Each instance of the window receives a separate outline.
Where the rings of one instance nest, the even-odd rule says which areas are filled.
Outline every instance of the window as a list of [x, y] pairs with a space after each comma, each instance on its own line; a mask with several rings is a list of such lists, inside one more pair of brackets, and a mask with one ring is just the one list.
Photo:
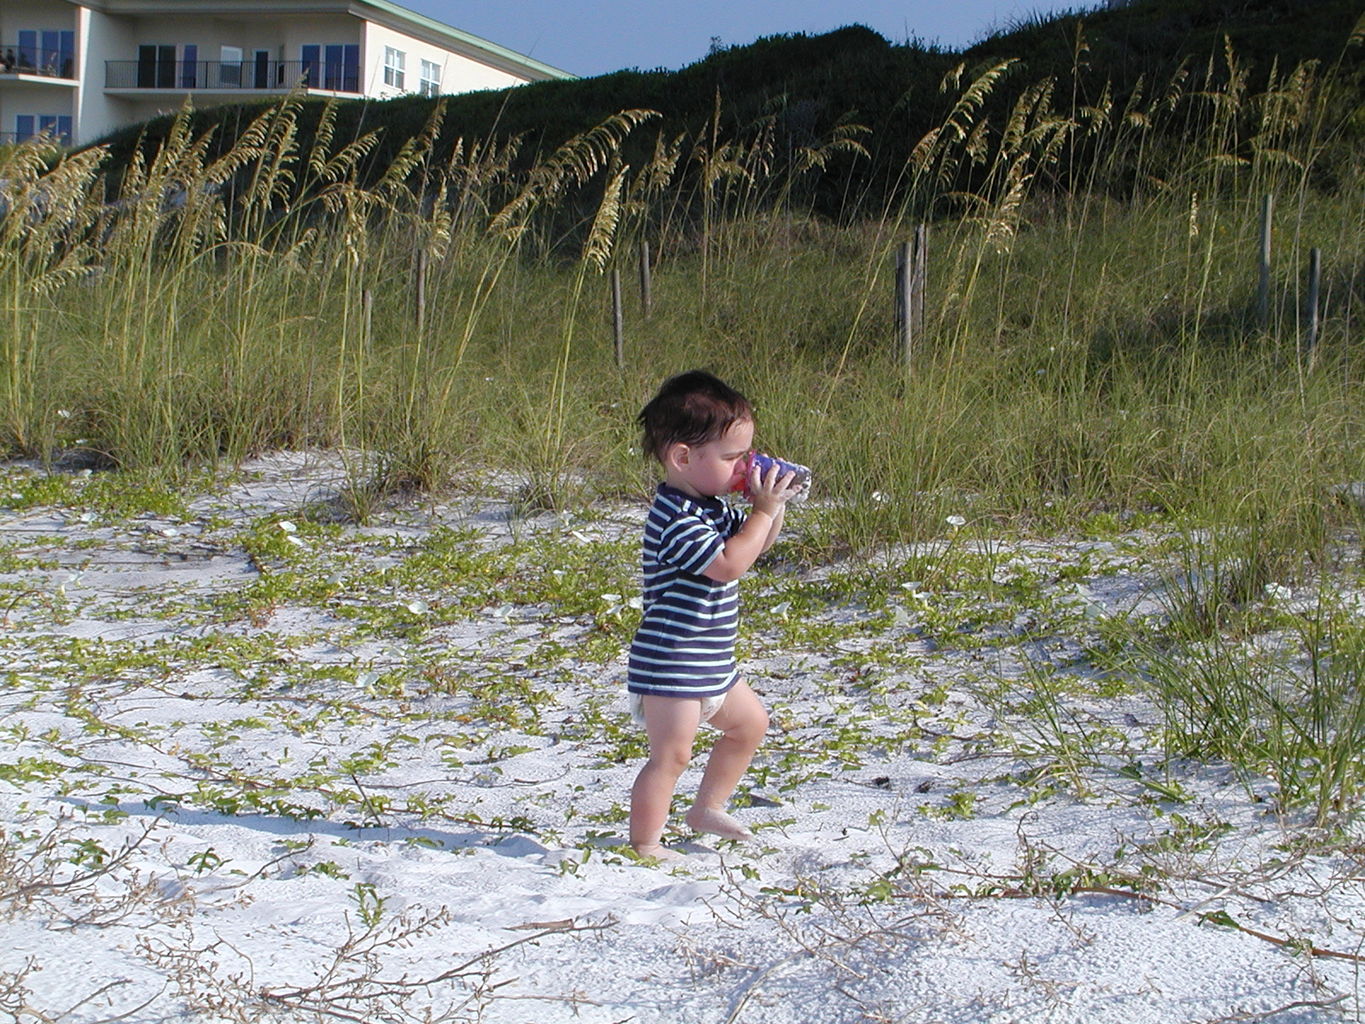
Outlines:
[[74, 74], [74, 32], [67, 30], [26, 30], [18, 32], [19, 42], [17, 61], [20, 70], [26, 70], [49, 76], [71, 78]]
[[404, 72], [405, 58], [405, 53], [392, 47], [385, 47], [384, 84], [400, 90], [405, 89], [405, 76]]
[[301, 66], [301, 80], [304, 88], [315, 88], [321, 85], [320, 70], [321, 46], [312, 44], [302, 45], [300, 50]]
[[441, 67], [434, 62], [423, 59], [421, 63], [421, 72], [419, 92], [422, 96], [433, 97], [440, 95]]
[[74, 32], [67, 30], [23, 30], [18, 33], [19, 44], [17, 53], [11, 48], [8, 55], [15, 70], [55, 77], [70, 78], [74, 76]]
[[219, 85], [224, 87], [239, 88], [242, 84], [242, 69], [244, 57], [244, 50], [240, 47], [224, 45], [220, 47]]
[[42, 67], [63, 78], [72, 78], [74, 74], [74, 32], [63, 30], [44, 30], [41, 34], [40, 58]]
[[[199, 60], [197, 44], [170, 45], [154, 44], [143, 44], [138, 47], [135, 85], [139, 88], [174, 89], [194, 89], [209, 86], [208, 73], [213, 62]], [[118, 84], [123, 87], [133, 84], [120, 72]]]
[[60, 142], [64, 144], [70, 144], [72, 132], [72, 117], [65, 115], [39, 115], [39, 131], [53, 136]]
[[136, 83], [139, 88], [162, 88], [167, 89], [176, 87], [176, 47], [172, 45], [140, 45], [138, 49], [137, 78]]
[[269, 50], [255, 50], [254, 54], [252, 87], [256, 89], [266, 89], [270, 87], [270, 79], [271, 57]]
[[47, 75], [51, 78], [70, 78], [76, 74], [76, 33], [59, 29], [25, 30], [19, 32], [19, 53], [12, 45], [5, 54], [5, 70], [24, 72], [35, 75]]
[[192, 89], [198, 87], [198, 73], [197, 44], [185, 44], [182, 49], [181, 78], [181, 88]]
[[325, 46], [308, 44], [301, 46], [302, 76], [305, 87], [348, 92], [359, 92], [359, 46], [354, 44], [329, 44]]
[[48, 133], [64, 144], [69, 144], [71, 140], [73, 123], [70, 115], [17, 115], [15, 119], [15, 141], [20, 142], [33, 138], [40, 133]]

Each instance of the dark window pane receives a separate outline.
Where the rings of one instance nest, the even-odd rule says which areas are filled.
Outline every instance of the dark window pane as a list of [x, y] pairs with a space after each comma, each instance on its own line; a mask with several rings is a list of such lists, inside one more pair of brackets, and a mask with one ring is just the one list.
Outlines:
[[343, 91], [352, 92], [359, 92], [359, 44], [351, 44], [344, 47], [344, 79], [342, 87]]
[[197, 44], [186, 44], [183, 48], [181, 71], [181, 88], [192, 89], [197, 87], [198, 64], [197, 57]]
[[141, 88], [149, 88], [155, 86], [156, 66], [157, 61], [156, 54], [156, 46], [142, 45], [138, 49], [137, 86]]
[[301, 72], [303, 83], [306, 88], [316, 88], [320, 85], [319, 69], [321, 47], [317, 45], [303, 45], [301, 49], [302, 67]]
[[157, 46], [157, 65], [156, 84], [158, 88], [175, 88], [175, 76], [176, 48], [172, 46]]

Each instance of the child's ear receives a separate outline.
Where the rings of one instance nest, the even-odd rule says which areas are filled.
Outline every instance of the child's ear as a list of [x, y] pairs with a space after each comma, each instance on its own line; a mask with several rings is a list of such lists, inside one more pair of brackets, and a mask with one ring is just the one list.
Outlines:
[[674, 443], [666, 449], [664, 462], [666, 467], [673, 468], [681, 468], [687, 466], [690, 460], [690, 447], [684, 443]]

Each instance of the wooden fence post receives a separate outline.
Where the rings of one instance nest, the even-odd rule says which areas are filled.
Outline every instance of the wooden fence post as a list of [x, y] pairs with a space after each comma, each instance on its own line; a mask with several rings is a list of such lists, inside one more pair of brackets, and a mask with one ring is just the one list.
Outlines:
[[1263, 201], [1261, 224], [1257, 317], [1259, 326], [1263, 331], [1268, 327], [1270, 307], [1270, 290], [1272, 235], [1273, 195], [1267, 194]]
[[922, 336], [924, 329], [924, 298], [927, 279], [927, 225], [921, 224], [916, 227], [914, 239], [914, 256], [912, 266], [910, 289], [910, 315], [912, 339]]
[[911, 370], [913, 345], [924, 329], [924, 296], [927, 277], [927, 225], [921, 224], [915, 228], [913, 242], [902, 243], [897, 250], [895, 289], [895, 319], [900, 359], [907, 373]]
[[620, 270], [614, 266], [611, 271], [611, 288], [614, 348], [616, 364], [619, 370], [624, 368], [624, 342], [623, 319]]
[[1320, 309], [1321, 248], [1311, 248], [1310, 253], [1310, 266], [1309, 271], [1307, 333], [1304, 349], [1309, 359], [1310, 367], [1315, 362], [1316, 350], [1320, 327]]
[[652, 309], [652, 281], [650, 243], [646, 240], [641, 243], [639, 262], [639, 278], [643, 316], [646, 319], [650, 317]]
[[911, 243], [901, 243], [897, 248], [895, 276], [895, 320], [898, 352], [903, 367], [908, 374], [911, 364], [911, 349], [913, 336], [911, 322]]

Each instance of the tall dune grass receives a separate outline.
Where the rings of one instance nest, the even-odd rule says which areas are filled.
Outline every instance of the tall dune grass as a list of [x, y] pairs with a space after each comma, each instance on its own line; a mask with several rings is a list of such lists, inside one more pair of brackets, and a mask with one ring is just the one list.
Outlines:
[[[329, 111], [303, 151], [295, 99], [267, 111], [219, 158], [183, 116], [158, 153], [125, 169], [112, 196], [96, 151], [62, 157], [40, 140], [0, 155], [1, 438], [9, 452], [44, 458], [80, 447], [117, 466], [181, 469], [278, 445], [329, 445], [376, 454], [388, 484], [445, 485], [471, 463], [524, 474], [539, 503], [640, 488], [629, 417], [664, 373], [701, 363], [732, 377], [760, 400], [765, 441], [815, 464], [830, 504], [816, 532], [831, 546], [858, 550], [936, 529], [944, 512], [969, 499], [985, 512], [1058, 521], [1081, 509], [1147, 507], [1282, 526], [1299, 549], [1321, 543], [1325, 485], [1361, 475], [1359, 346], [1361, 167], [1333, 163], [1338, 188], [1315, 184], [1334, 134], [1331, 75], [1311, 65], [1273, 76], [1265, 93], [1250, 96], [1233, 53], [1115, 102], [1108, 93], [1050, 81], [1019, 86], [1001, 124], [984, 113], [1015, 72], [1008, 63], [945, 82], [945, 119], [914, 148], [892, 208], [835, 224], [811, 215], [804, 179], [833, 160], [859, 160], [872, 140], [854, 124], [785, 156], [764, 124], [727, 139], [721, 109], [698, 138], [660, 138], [643, 167], [624, 163], [625, 139], [648, 128], [649, 112], [627, 110], [521, 170], [515, 141], [469, 140], [438, 156], [441, 110], [372, 186], [359, 173], [377, 138], [335, 139]], [[933, 223], [926, 329], [907, 371], [893, 355], [890, 297], [893, 247], [921, 217]], [[629, 303], [627, 367], [618, 373], [611, 356], [603, 273], [614, 265], [633, 275], [637, 242], [650, 241], [657, 263], [652, 317]], [[1264, 194], [1276, 196], [1277, 266], [1270, 324], [1253, 319], [1258, 213]], [[1303, 268], [1309, 246], [1322, 248], [1329, 269], [1323, 335], [1312, 357], [1300, 348]], [[426, 267], [421, 325], [416, 311], [418, 261]]]

